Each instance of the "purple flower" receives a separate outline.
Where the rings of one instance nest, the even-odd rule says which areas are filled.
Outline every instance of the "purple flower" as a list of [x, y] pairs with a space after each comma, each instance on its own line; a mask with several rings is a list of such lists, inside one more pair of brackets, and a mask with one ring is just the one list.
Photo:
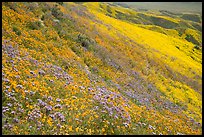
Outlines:
[[48, 104], [44, 102], [43, 103], [42, 101], [41, 106], [46, 106]]
[[53, 107], [57, 108], [61, 108], [61, 106], [62, 105], [58, 104]]
[[96, 95], [94, 95], [94, 99], [99, 100], [99, 97]]
[[42, 100], [41, 99], [37, 99], [39, 103], [42, 103]]
[[150, 129], [154, 128], [150, 125], [149, 124], [149, 129]]
[[65, 122], [65, 118], [64, 115], [59, 112], [56, 112], [55, 115], [60, 118], [61, 121], [64, 122]]
[[2, 92], [6, 92], [4, 93], [8, 94], [11, 93], [7, 91], [9, 90], [5, 90]]
[[34, 120], [32, 115], [28, 115], [28, 121], [30, 121]]
[[116, 119], [118, 119], [118, 116], [116, 115], [113, 117]]
[[9, 87], [11, 86], [6, 86], [7, 89], [11, 88]]
[[93, 90], [93, 89], [89, 87], [88, 90], [89, 91]]
[[15, 68], [13, 69], [17, 72], [19, 71]]
[[14, 61], [12, 60], [9, 61], [12, 63], [14, 63]]
[[4, 110], [2, 112], [4, 113], [8, 110]]
[[55, 116], [52, 114], [48, 115], [53, 119], [55, 119]]
[[20, 108], [17, 109], [17, 110], [22, 113], [24, 112], [24, 110]]
[[12, 125], [8, 124], [7, 124], [3, 126], [4, 128], [11, 129], [12, 127]]
[[18, 79], [21, 77], [18, 75], [14, 76]]
[[23, 86], [21, 85], [17, 85], [16, 88], [23, 88]]
[[63, 117], [64, 118], [60, 118], [61, 122], [65, 122], [65, 118]]
[[59, 124], [57, 124], [57, 127], [60, 128], [62, 126]]
[[85, 87], [81, 86], [78, 87], [83, 90], [85, 89]]
[[7, 107], [2, 107], [3, 110], [9, 110], [9, 108]]
[[95, 109], [98, 110], [98, 106], [95, 106]]
[[34, 71], [30, 71], [31, 74], [34, 74]]
[[36, 92], [30, 91], [30, 95], [34, 95], [35, 93]]
[[52, 110], [52, 106], [47, 106], [45, 107], [47, 111], [51, 111]]
[[52, 80], [48, 80], [52, 83], [55, 81]]
[[48, 100], [51, 101], [52, 99], [51, 95], [50, 97], [49, 95]]
[[107, 112], [104, 110], [100, 112], [105, 113]]
[[3, 79], [4, 82], [10, 82], [10, 80], [8, 79]]
[[106, 105], [106, 103], [104, 102], [100, 102], [102, 105]]
[[16, 118], [14, 118], [13, 121], [14, 123], [18, 123], [20, 121]]
[[38, 127], [41, 127], [42, 124], [39, 120], [37, 123]]
[[61, 100], [57, 98], [56, 101], [58, 102], [62, 101]]
[[13, 105], [10, 103], [6, 104], [10, 107]]
[[41, 100], [41, 99], [37, 99], [40, 106], [46, 106], [48, 104], [44, 102]]
[[45, 75], [45, 71], [41, 70], [40, 69], [38, 73], [41, 75]]
[[128, 123], [124, 123], [122, 124], [126, 126], [124, 127], [128, 127]]

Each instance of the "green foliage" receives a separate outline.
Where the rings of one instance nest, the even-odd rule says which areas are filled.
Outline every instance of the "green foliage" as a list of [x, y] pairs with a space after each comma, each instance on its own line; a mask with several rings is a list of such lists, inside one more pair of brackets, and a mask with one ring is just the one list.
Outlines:
[[58, 8], [56, 4], [51, 10], [52, 15], [56, 18], [59, 19], [61, 19], [63, 15], [64, 14], [60, 11], [59, 6]]
[[107, 13], [108, 11], [107, 15], [109, 16], [112, 16], [112, 13], [111, 8], [108, 4], [107, 7]]
[[2, 4], [6, 4], [4, 5], [7, 6], [11, 9], [15, 11], [17, 11], [17, 6], [18, 8], [17, 3], [13, 2], [5, 2]]
[[201, 32], [202, 30], [202, 25], [198, 23], [193, 22], [192, 25], [193, 27]]
[[77, 38], [78, 42], [80, 42], [82, 47], [84, 47], [89, 50], [92, 51], [93, 51], [93, 47], [95, 43], [96, 42], [85, 35], [83, 34], [79, 34]]
[[194, 29], [193, 28], [193, 26], [188, 23], [189, 22], [184, 21], [180, 21], [179, 23], [179, 27], [183, 29], [190, 28]]
[[184, 14], [180, 17], [186, 20], [190, 20], [196, 22], [201, 23], [201, 19], [199, 15], [195, 14]]
[[178, 35], [181, 36], [184, 34], [186, 29], [181, 27], [176, 28], [177, 32], [178, 30]]
[[89, 67], [91, 66], [91, 60], [89, 58], [85, 57], [84, 59], [84, 63]]
[[133, 99], [134, 103], [139, 106], [142, 104], [136, 99]]
[[21, 35], [21, 31], [17, 28], [19, 27], [13, 26], [13, 31], [19, 36]]
[[40, 21], [36, 21], [34, 22], [29, 22], [27, 25], [28, 28], [32, 30], [39, 30], [42, 26], [41, 22]]
[[194, 35], [188, 34], [187, 34], [185, 38], [186, 40], [193, 43], [197, 45], [199, 45], [199, 42], [192, 36]]
[[61, 5], [63, 5], [63, 2], [55, 2]]
[[51, 21], [52, 17], [52, 13], [49, 11], [50, 12], [46, 12], [42, 15], [41, 20], [45, 21], [43, 20], [49, 20], [50, 19]]
[[71, 46], [72, 51], [74, 52], [79, 56], [81, 56], [82, 53], [80, 49], [77, 45], [73, 45], [75, 46]]
[[153, 23], [154, 24], [160, 26], [164, 28], [170, 29], [175, 28], [178, 24], [168, 20], [162, 18], [151, 16], [150, 20], [151, 19]]
[[201, 49], [200, 46], [196, 45], [193, 47], [198, 50]]
[[165, 10], [159, 10], [162, 14], [163, 15], [171, 17], [175, 17], [181, 15], [182, 15], [182, 14], [169, 11]]
[[131, 60], [129, 60], [129, 61], [131, 68], [137, 67], [136, 66], [136, 65], [135, 61]]
[[119, 11], [116, 11], [116, 18], [121, 20], [125, 20], [136, 24], [151, 24], [149, 21], [145, 20], [144, 19], [139, 17], [140, 16], [134, 15], [125, 14]]

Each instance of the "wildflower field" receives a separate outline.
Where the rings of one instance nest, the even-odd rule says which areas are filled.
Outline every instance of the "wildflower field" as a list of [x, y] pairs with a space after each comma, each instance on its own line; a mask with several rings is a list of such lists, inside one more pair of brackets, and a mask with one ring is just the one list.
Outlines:
[[154, 134], [171, 135], [183, 134], [192, 135], [202, 134], [202, 28], [202, 21], [200, 16], [196, 14], [196, 20], [189, 20], [186, 14], [168, 16], [162, 12], [158, 13], [152, 13], [125, 8], [114, 4], [98, 2], [79, 3], [74, 2], [2, 2], [2, 134], [29, 135], [121, 135], [150, 135]]

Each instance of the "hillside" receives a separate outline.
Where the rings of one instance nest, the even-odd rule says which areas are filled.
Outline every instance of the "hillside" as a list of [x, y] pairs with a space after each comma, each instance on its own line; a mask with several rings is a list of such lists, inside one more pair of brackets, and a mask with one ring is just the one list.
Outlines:
[[166, 134], [170, 135], [183, 134], [202, 134], [202, 29], [202, 17], [198, 14], [175, 13], [163, 10], [159, 11], [138, 11], [110, 3], [87, 3], [43, 2], [39, 3], [35, 2], [2, 2], [2, 130], [3, 134], [81, 134], [151, 134]]

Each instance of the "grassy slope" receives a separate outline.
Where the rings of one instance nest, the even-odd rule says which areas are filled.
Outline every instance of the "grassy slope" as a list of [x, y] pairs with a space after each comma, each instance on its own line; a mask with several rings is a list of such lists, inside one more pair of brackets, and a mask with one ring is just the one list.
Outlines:
[[[148, 47], [150, 52], [152, 48], [153, 49], [157, 49], [157, 52], [154, 52], [154, 56], [157, 57], [153, 60], [158, 60], [166, 64], [160, 64], [163, 66], [168, 65], [174, 72], [178, 72], [186, 76], [191, 77], [196, 76], [191, 72], [185, 70], [191, 70], [189, 69], [195, 70], [197, 74], [201, 74], [201, 64], [188, 56], [190, 51], [193, 47], [193, 44], [184, 41], [179, 39], [174, 38], [155, 32], [140, 28], [134, 25], [113, 19], [103, 15], [102, 13], [96, 12], [95, 11], [96, 16], [104, 22], [102, 23], [112, 24], [112, 28], [113, 27], [123, 33], [127, 36], [136, 41], [138, 43]], [[181, 48], [184, 48], [183, 45], [186, 45], [187, 49], [182, 49], [185, 52], [182, 52], [175, 47], [177, 46]], [[171, 56], [175, 57], [176, 59], [175, 61], [171, 61]], [[161, 58], [161, 55], [168, 56], [165, 58]], [[173, 90], [173, 94], [177, 94], [179, 93]], [[201, 106], [201, 97], [198, 101]], [[158, 81], [158, 84], [161, 85], [161, 81]], [[197, 57], [201, 58], [201, 55]], [[121, 26], [126, 26], [124, 27], [119, 27]], [[184, 98], [186, 97], [182, 96], [180, 96]], [[94, 7], [94, 5], [91, 6]]]
[[[7, 119], [9, 122], [3, 126], [3, 134], [110, 134], [151, 134], [154, 132], [157, 134], [177, 134], [177, 132], [188, 134], [201, 134], [201, 127], [194, 122], [188, 122], [190, 116], [196, 121], [202, 123], [201, 116], [201, 71], [202, 54], [200, 50], [196, 50], [192, 52], [194, 45], [178, 36], [174, 37], [156, 32], [125, 21], [119, 20], [105, 15], [105, 11], [100, 9], [99, 3], [86, 3], [82, 4], [66, 3], [63, 6], [57, 5], [66, 18], [64, 19], [59, 19], [59, 26], [54, 19], [57, 19], [51, 15], [48, 7], [53, 8], [54, 3], [39, 4], [29, 12], [28, 7], [33, 5], [20, 3], [14, 6], [15, 11], [4, 5], [3, 7], [2, 46], [5, 45], [3, 49], [3, 61], [2, 59], [4, 78], [10, 81], [3, 80], [3, 106], [7, 106], [10, 102], [13, 106], [4, 114], [3, 123]], [[38, 104], [37, 99], [41, 99], [49, 105], [53, 107], [51, 114], [55, 114], [60, 111], [65, 118], [65, 122], [59, 118], [53, 119], [46, 113], [46, 109]], [[77, 34], [84, 33], [88, 38], [94, 41], [87, 49], [81, 46], [81, 43], [77, 39]], [[32, 30], [28, 27], [29, 23], [39, 20], [39, 17], [48, 14], [43, 21], [44, 25], [36, 29]], [[12, 60], [9, 54], [8, 44], [17, 47], [17, 43], [19, 52]], [[40, 118], [34, 118], [36, 122], [29, 121], [29, 114], [33, 113], [35, 108], [40, 111]], [[12, 93], [12, 89], [15, 97], [20, 103], [16, 102], [9, 97], [7, 91]], [[62, 109], [55, 108], [57, 98], [61, 99]], [[125, 10], [121, 8], [116, 9], [126, 13], [134, 13], [134, 11]], [[13, 26], [17, 27], [21, 33], [19, 36], [13, 30]], [[30, 95], [24, 90], [35, 91], [35, 95]], [[38, 75], [39, 70], [44, 70], [46, 75]], [[20, 104], [24, 112], [16, 111]], [[18, 118], [20, 123], [14, 123], [12, 118]], [[33, 63], [32, 59], [38, 60], [39, 64]], [[52, 96], [53, 100], [49, 101], [47, 96]], [[34, 71], [37, 76], [33, 76], [30, 71]], [[154, 85], [149, 90], [146, 85]], [[149, 129], [149, 125], [153, 126], [157, 129]], [[57, 75], [67, 73], [66, 77]], [[17, 85], [22, 85], [23, 89], [19, 89]], [[11, 115], [11, 111], [15, 111], [16, 115]], [[110, 114], [110, 107], [114, 113]], [[9, 123], [13, 127], [9, 130]], [[11, 40], [7, 44], [5, 40]], [[14, 78], [18, 74], [20, 78]], [[137, 94], [136, 98], [131, 94]], [[176, 114], [171, 110], [177, 110]], [[97, 96], [102, 99], [98, 100]], [[138, 72], [136, 76], [134, 72]], [[192, 84], [195, 80], [196, 84]], [[98, 105], [98, 109], [94, 108]], [[163, 107], [167, 104], [166, 108]]]

